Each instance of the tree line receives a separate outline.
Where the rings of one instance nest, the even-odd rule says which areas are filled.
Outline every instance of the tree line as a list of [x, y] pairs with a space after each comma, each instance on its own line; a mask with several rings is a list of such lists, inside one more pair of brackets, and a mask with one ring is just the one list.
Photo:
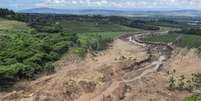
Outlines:
[[0, 17], [5, 17], [11, 15], [15, 15], [15, 12], [6, 8], [0, 8]]

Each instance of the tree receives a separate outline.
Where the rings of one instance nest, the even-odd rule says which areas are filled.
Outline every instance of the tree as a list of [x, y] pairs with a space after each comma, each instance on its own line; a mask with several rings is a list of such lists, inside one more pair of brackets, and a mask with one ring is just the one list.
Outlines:
[[184, 90], [185, 86], [185, 81], [184, 83], [185, 77], [184, 75], [181, 75], [179, 79], [178, 89], [180, 90]]
[[13, 15], [15, 15], [15, 12], [11, 10], [4, 8], [0, 8], [0, 17], [8, 17], [9, 18]]

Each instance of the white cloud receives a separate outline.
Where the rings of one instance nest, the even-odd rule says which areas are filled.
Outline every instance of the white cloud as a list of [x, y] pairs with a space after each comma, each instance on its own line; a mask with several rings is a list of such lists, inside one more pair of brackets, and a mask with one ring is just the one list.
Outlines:
[[111, 8], [109, 7], [116, 8], [197, 8], [201, 6], [201, 0], [44, 0], [44, 2], [35, 5], [38, 7], [76, 7], [82, 6], [89, 7], [106, 7]]

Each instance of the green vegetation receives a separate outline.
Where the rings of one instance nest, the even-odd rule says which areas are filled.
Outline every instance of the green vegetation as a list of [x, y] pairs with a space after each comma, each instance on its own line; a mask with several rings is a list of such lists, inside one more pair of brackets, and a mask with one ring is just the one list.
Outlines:
[[58, 32], [70, 32], [74, 33], [93, 32], [120, 32], [124, 31], [128, 32], [132, 31], [136, 31], [136, 28], [132, 28], [127, 26], [128, 24], [131, 20], [128, 19], [124, 17], [112, 16], [107, 16], [95, 15], [91, 16], [85, 15], [66, 15], [58, 14], [60, 15], [52, 14], [20, 14], [15, 16], [15, 19], [28, 23], [28, 25], [40, 32], [47, 32], [51, 33], [51, 32], [55, 33], [55, 31]]
[[193, 28], [187, 28], [183, 29], [180, 31], [177, 32], [179, 33], [183, 33], [189, 35], [201, 35], [201, 31], [200, 27], [196, 28], [197, 27]]
[[187, 97], [182, 101], [201, 101], [201, 97], [197, 96], [189, 96], [191, 97]]
[[[0, 62], [0, 90], [4, 90], [11, 87], [17, 80], [24, 79], [30, 79], [34, 78], [38, 74], [43, 72], [49, 73], [54, 72], [54, 62], [61, 58], [67, 52], [79, 55], [83, 58], [88, 51], [99, 51], [105, 49], [108, 45], [109, 42], [112, 42], [113, 38], [121, 34], [121, 32], [103, 32], [110, 29], [109, 26], [104, 25], [100, 25], [99, 28], [93, 28], [93, 23], [90, 27], [87, 23], [77, 24], [79, 23], [67, 23], [64, 25], [58, 23], [54, 25], [54, 27], [48, 25], [40, 28], [44, 31], [38, 32], [30, 27], [28, 27], [25, 23], [13, 20], [9, 20], [1, 18], [0, 21]], [[137, 30], [130, 28], [124, 27], [120, 25], [113, 26], [111, 27], [115, 27], [119, 26], [116, 31]], [[73, 33], [77, 31], [83, 33]]]
[[13, 20], [9, 20], [1, 18], [0, 19], [0, 30], [16, 31], [24, 31], [33, 30], [31, 28], [26, 25], [28, 24], [25, 24], [25, 23]]
[[34, 34], [26, 32], [9, 32], [1, 31], [0, 34], [0, 82], [4, 83], [6, 84], [5, 85], [1, 85], [2, 88], [5, 88], [5, 86], [10, 86], [5, 82], [7, 82], [6, 78], [9, 78], [9, 83], [11, 79], [12, 80], [14, 81], [18, 79], [27, 78], [33, 78], [35, 74], [41, 73], [42, 72], [46, 72], [50, 71], [50, 72], [54, 71], [54, 66], [53, 68], [52, 62], [53, 62], [59, 59], [62, 55], [63, 54], [68, 51], [69, 48], [72, 47], [76, 46], [78, 38], [76, 34], [60, 33], [51, 34], [45, 33], [40, 33]]
[[78, 38], [79, 42], [79, 46], [71, 49], [70, 53], [73, 53], [78, 55], [82, 57], [84, 57], [87, 52], [89, 51], [93, 52], [103, 50], [108, 46], [108, 43], [112, 42], [114, 38], [120, 35], [121, 34], [123, 33], [121, 32], [89, 32], [87, 33], [80, 33], [78, 34], [79, 40]]
[[[201, 37], [200, 35], [180, 34], [169, 34], [167, 35], [153, 36], [149, 36], [144, 39], [145, 41], [158, 42], [162, 42], [166, 43], [175, 42], [176, 45], [180, 47], [195, 48], [197, 48], [201, 46]], [[182, 37], [180, 38], [182, 39], [176, 40], [180, 35]]]
[[128, 26], [141, 29], [148, 30], [160, 30], [160, 27], [150, 24], [145, 21], [135, 20], [137, 21], [132, 21]]
[[73, 21], [65, 21], [60, 23], [63, 29], [63, 31], [68, 32], [74, 32], [78, 33], [89, 32], [124, 32], [124, 31], [129, 32], [136, 31], [140, 29], [132, 28], [125, 26], [117, 24], [102, 24], [95, 22], [89, 22], [83, 21], [85, 22]]
[[160, 26], [160, 31], [164, 32], [165, 31], [175, 31], [180, 30], [178, 28], [168, 27]]
[[178, 35], [179, 34], [169, 34], [167, 35], [153, 36], [149, 36], [143, 39], [146, 41], [157, 42], [166, 42], [164, 43], [174, 42], [176, 39]]
[[90, 33], [85, 33], [79, 34], [79, 37], [80, 47], [88, 49], [85, 47], [89, 47], [87, 48], [94, 51], [97, 51], [102, 50], [106, 48], [107, 44], [108, 43], [112, 42], [113, 38], [118, 36], [122, 33], [120, 32], [94, 32], [92, 33], [88, 32]]

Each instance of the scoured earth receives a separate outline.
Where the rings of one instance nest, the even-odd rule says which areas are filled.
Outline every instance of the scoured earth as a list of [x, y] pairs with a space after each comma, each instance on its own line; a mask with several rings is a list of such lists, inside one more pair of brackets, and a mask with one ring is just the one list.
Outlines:
[[[195, 51], [189, 51], [182, 55], [183, 49], [172, 49], [167, 45], [156, 43], [145, 43], [140, 41], [138, 37], [142, 35], [133, 35], [125, 36], [121, 38], [114, 41], [110, 48], [104, 51], [98, 53], [96, 56], [88, 55], [84, 60], [78, 61], [74, 59], [76, 61], [69, 61], [65, 59], [58, 62], [58, 67], [55, 73], [51, 75], [45, 76], [33, 81], [27, 81], [19, 82], [16, 86], [17, 89], [12, 92], [7, 93], [7, 92], [0, 94], [0, 100], [3, 101], [181, 101], [186, 96], [191, 94], [187, 92], [171, 91], [167, 90], [168, 84], [168, 76], [167, 71], [175, 69], [177, 70], [179, 74], [184, 74], [188, 76], [189, 74], [188, 70], [192, 70], [190, 72], [201, 71], [198, 67], [201, 66], [201, 61], [198, 56], [194, 55]], [[189, 61], [186, 64], [188, 57], [194, 57], [195, 60]], [[184, 66], [185, 70], [181, 70]], [[193, 69], [189, 68], [193, 66]]]

